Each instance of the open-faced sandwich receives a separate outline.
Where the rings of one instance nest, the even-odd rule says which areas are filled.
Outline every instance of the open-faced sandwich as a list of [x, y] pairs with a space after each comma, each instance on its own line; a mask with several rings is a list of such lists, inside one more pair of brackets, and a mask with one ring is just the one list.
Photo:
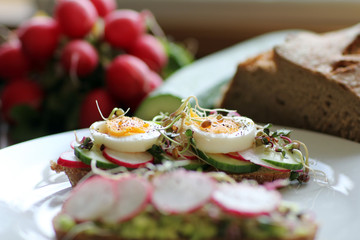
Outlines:
[[65, 171], [74, 186], [86, 174], [90, 171], [95, 172], [99, 169], [109, 169], [113, 172], [142, 167], [149, 163], [160, 164], [166, 161], [175, 161], [186, 169], [208, 171], [224, 171], [238, 181], [245, 179], [254, 179], [261, 183], [282, 179], [297, 179], [305, 182], [308, 178], [308, 152], [306, 147], [303, 143], [291, 139], [289, 130], [281, 129], [274, 131], [270, 130], [271, 125], [260, 126], [254, 123], [251, 119], [241, 116], [234, 111], [223, 109], [204, 109], [199, 106], [195, 97], [188, 97], [176, 111], [170, 114], [161, 114], [154, 117], [153, 121], [144, 121], [138, 118], [125, 116], [124, 110], [114, 109], [108, 118], [91, 125], [90, 130], [91, 136], [75, 143], [72, 150], [61, 155], [57, 163], [53, 162], [51, 166], [54, 171]]
[[53, 224], [57, 239], [61, 240], [74, 239], [106, 239], [110, 240], [143, 239], [171, 240], [184, 239], [225, 239], [248, 240], [252, 239], [304, 240], [314, 239], [317, 231], [317, 225], [312, 215], [301, 210], [293, 204], [284, 202], [274, 185], [259, 185], [254, 181], [244, 181], [239, 183], [230, 178], [227, 182], [222, 174], [219, 179], [216, 173], [208, 173], [178, 169], [173, 169], [168, 171], [154, 172], [146, 177], [133, 173], [127, 173], [109, 177], [101, 176], [94, 176], [78, 184], [73, 190], [65, 201], [60, 212], [53, 220]]

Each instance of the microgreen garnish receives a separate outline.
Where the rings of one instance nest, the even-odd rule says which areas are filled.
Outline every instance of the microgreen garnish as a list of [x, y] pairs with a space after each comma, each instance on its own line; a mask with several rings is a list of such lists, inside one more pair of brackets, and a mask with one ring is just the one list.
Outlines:
[[271, 135], [272, 137], [285, 136], [289, 136], [291, 132], [291, 130], [285, 129], [281, 129], [274, 131]]
[[185, 131], [185, 135], [188, 137], [192, 137], [193, 135], [193, 131], [189, 129], [188, 129]]
[[263, 129], [264, 133], [266, 133], [269, 137], [270, 135], [270, 129], [272, 126], [273, 125], [269, 123], [265, 125]]
[[85, 137], [79, 147], [82, 149], [92, 150], [90, 149], [92, 148], [94, 144], [91, 138], [90, 137], [86, 137], [86, 139]]
[[147, 151], [154, 156], [154, 164], [161, 164], [164, 158], [163, 153], [164, 155], [164, 151], [160, 146], [156, 145], [154, 145], [148, 150]]
[[[194, 145], [193, 136], [192, 130], [188, 129], [188, 126], [196, 123], [205, 125], [210, 128], [211, 122], [204, 122], [204, 118], [205, 118], [211, 115], [216, 115], [216, 120], [221, 121], [226, 118], [233, 118], [233, 116], [238, 116], [235, 111], [231, 110], [221, 109], [206, 109], [199, 106], [197, 98], [193, 96], [191, 96], [184, 100], [178, 109], [171, 114], [161, 113], [153, 118], [153, 121], [161, 126], [158, 130], [159, 130], [162, 136], [160, 143], [164, 152], [172, 152], [175, 158], [180, 157], [189, 150], [192, 145]], [[226, 112], [229, 116], [224, 116], [219, 113], [222, 112]], [[192, 106], [191, 101], [194, 100], [195, 102], [194, 106]]]
[[101, 117], [104, 121], [113, 119], [119, 117], [125, 116], [129, 111], [131, 109], [127, 109], [125, 112], [123, 109], [119, 108], [114, 108], [111, 113], [110, 113], [108, 118], [105, 118], [102, 113], [99, 106], [97, 99], [96, 102], [97, 108]]

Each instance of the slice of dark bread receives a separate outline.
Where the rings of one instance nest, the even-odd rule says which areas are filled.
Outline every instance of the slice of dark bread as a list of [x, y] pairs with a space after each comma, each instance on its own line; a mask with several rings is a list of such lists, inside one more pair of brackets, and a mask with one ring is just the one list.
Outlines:
[[[289, 179], [291, 172], [282, 172], [261, 167], [256, 171], [251, 173], [233, 174], [227, 174], [235, 180], [239, 182], [245, 179], [256, 180], [260, 184], [267, 182], [271, 182], [280, 179]], [[50, 168], [58, 173], [63, 172], [66, 174], [72, 186], [76, 186], [78, 182], [90, 172], [90, 167], [89, 169], [79, 168], [73, 168], [61, 166], [55, 162], [52, 161], [50, 164]], [[216, 171], [216, 169], [211, 169], [212, 171]]]
[[65, 167], [60, 165], [53, 161], [51, 161], [50, 164], [50, 168], [54, 171], [58, 173], [63, 172], [66, 174], [72, 186], [72, 187], [76, 186], [79, 181], [87, 174], [90, 172], [90, 168], [77, 168]]
[[221, 107], [229, 109], [236, 109], [240, 114], [252, 118], [255, 122], [271, 123], [308, 129], [323, 132], [360, 142], [360, 24], [355, 26], [337, 31], [320, 34], [305, 32], [290, 36], [283, 44], [279, 45], [268, 51], [239, 64], [235, 75], [228, 87], [221, 102]]

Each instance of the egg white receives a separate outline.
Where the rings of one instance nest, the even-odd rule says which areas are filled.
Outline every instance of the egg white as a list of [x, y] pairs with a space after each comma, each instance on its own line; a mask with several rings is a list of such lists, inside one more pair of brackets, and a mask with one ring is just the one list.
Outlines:
[[196, 126], [190, 124], [190, 129], [193, 130], [193, 136], [196, 143], [196, 147], [200, 150], [207, 153], [223, 153], [236, 152], [244, 150], [249, 148], [253, 145], [255, 137], [256, 132], [256, 128], [255, 124], [251, 119], [244, 117], [233, 117], [234, 121], [241, 123], [242, 127], [239, 128], [239, 130], [233, 133], [217, 133], [207, 132], [200, 129]]
[[160, 132], [156, 129], [157, 125], [148, 121], [152, 129], [144, 133], [137, 133], [133, 135], [125, 136], [118, 137], [112, 136], [106, 133], [106, 121], [99, 121], [94, 123], [90, 127], [90, 132], [93, 138], [95, 143], [99, 145], [103, 145], [108, 148], [121, 152], [144, 152], [152, 147], [153, 144], [156, 144], [157, 140], [160, 136]]

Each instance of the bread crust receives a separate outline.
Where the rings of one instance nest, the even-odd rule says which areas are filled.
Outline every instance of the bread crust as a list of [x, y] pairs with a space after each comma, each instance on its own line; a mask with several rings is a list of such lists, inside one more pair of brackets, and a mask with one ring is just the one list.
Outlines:
[[358, 54], [360, 50], [360, 24], [346, 29], [322, 34], [317, 34], [308, 32], [300, 33], [295, 36], [289, 37], [287, 41], [266, 52], [239, 64], [237, 70], [224, 95], [220, 105], [224, 108], [235, 109], [241, 114], [251, 118], [257, 122], [270, 123], [314, 130], [360, 142], [360, 58]]

